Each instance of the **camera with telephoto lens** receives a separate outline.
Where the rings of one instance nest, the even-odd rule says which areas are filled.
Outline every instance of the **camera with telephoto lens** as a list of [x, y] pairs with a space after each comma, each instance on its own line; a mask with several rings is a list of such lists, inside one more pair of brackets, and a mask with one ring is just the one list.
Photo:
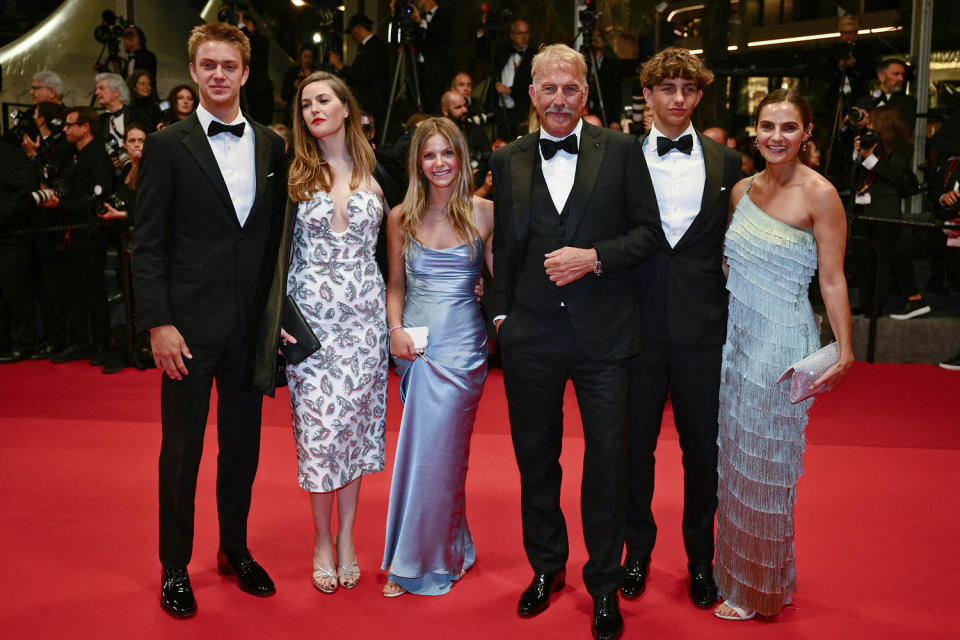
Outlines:
[[104, 189], [99, 185], [95, 185], [93, 195], [90, 200], [93, 205], [95, 212], [99, 215], [107, 212], [106, 203], [118, 211], [126, 211], [128, 207], [127, 203], [119, 194], [113, 193], [104, 195]]
[[860, 107], [854, 106], [847, 111], [847, 116], [850, 122], [854, 124], [858, 124], [862, 122], [867, 116], [867, 111]]
[[241, 21], [241, 15], [248, 10], [247, 5], [237, 0], [224, 0], [217, 14], [217, 21], [227, 23], [242, 29], [246, 28], [245, 22]]
[[877, 132], [872, 129], [866, 128], [860, 134], [860, 146], [861, 150], [870, 148], [876, 145], [876, 149], [874, 149], [874, 154], [880, 156], [883, 152], [883, 147], [881, 139]]
[[64, 182], [58, 167], [55, 163], [48, 161], [42, 161], [39, 166], [39, 172], [41, 181], [42, 189], [30, 192], [29, 195], [33, 204], [39, 206], [49, 200], [54, 196], [61, 198], [65, 191], [65, 187]]
[[476, 125], [481, 126], [494, 121], [496, 114], [494, 113], [480, 113], [465, 117], [466, 121], [470, 122]]
[[9, 114], [10, 122], [10, 126], [5, 137], [12, 146], [20, 146], [25, 135], [26, 136], [33, 139], [40, 135], [36, 124], [33, 119], [29, 110], [12, 109]]
[[118, 161], [122, 169], [126, 169], [132, 162], [131, 157], [130, 156], [116, 137], [110, 135], [106, 137], [105, 148], [109, 157]]

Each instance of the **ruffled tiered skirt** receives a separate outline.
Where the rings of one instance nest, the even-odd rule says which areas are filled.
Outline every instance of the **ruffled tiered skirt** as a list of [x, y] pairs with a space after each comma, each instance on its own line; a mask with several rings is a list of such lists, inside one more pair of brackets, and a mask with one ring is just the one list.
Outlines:
[[718, 525], [715, 576], [724, 598], [765, 615], [774, 615], [789, 601], [796, 587], [793, 514], [797, 482], [803, 471], [804, 432], [811, 399], [793, 406], [789, 400], [789, 382], [777, 385], [776, 380], [792, 364], [819, 348], [819, 338], [808, 299], [807, 287], [816, 267], [816, 246], [811, 232], [785, 224], [763, 213], [746, 196], [739, 202], [726, 237], [724, 252], [731, 270], [727, 285], [730, 295], [727, 337], [723, 352], [718, 441], [719, 450]]

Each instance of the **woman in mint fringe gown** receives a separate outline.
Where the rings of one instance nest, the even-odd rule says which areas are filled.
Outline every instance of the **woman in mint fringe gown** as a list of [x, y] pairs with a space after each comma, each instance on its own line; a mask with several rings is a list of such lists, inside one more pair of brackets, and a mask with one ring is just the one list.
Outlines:
[[[475, 290], [485, 260], [492, 269], [493, 210], [491, 202], [471, 197], [472, 178], [466, 141], [457, 126], [447, 118], [431, 118], [421, 123], [412, 137], [408, 166], [410, 184], [404, 201], [390, 212], [387, 223], [389, 272], [387, 303], [391, 354], [396, 358], [403, 412], [392, 479], [382, 568], [390, 572], [382, 593], [389, 598], [406, 593], [444, 595], [475, 561], [475, 550], [465, 515], [465, 487], [470, 439], [487, 369], [486, 331]], [[407, 328], [427, 326], [429, 332], [425, 352], [418, 356]]]
[[846, 217], [837, 192], [826, 179], [801, 163], [796, 156], [812, 133], [811, 110], [800, 93], [781, 89], [770, 93], [757, 110], [757, 147], [767, 163], [764, 171], [735, 185], [731, 202], [736, 203], [725, 239], [724, 257], [729, 270], [727, 288], [730, 293], [727, 336], [723, 351], [719, 425], [719, 496], [715, 576], [725, 601], [714, 610], [719, 618], [744, 621], [757, 615], [776, 615], [790, 600], [796, 586], [793, 538], [797, 480], [802, 474], [805, 426], [811, 398], [794, 405], [789, 400], [789, 382], [775, 382], [791, 364], [818, 350], [822, 346], [808, 298], [808, 283], [819, 269], [819, 285], [839, 351], [839, 361], [815, 382], [831, 389], [840, 383], [853, 361], [850, 313], [843, 267], [846, 238]]

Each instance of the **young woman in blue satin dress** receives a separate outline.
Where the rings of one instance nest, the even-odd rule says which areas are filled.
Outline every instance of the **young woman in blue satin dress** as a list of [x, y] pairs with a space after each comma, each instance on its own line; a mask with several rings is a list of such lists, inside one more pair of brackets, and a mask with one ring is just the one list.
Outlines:
[[[465, 489], [470, 437], [487, 370], [487, 346], [485, 326], [475, 291], [484, 263], [492, 270], [493, 211], [491, 202], [472, 196], [469, 151], [459, 128], [447, 118], [432, 118], [420, 123], [412, 139], [408, 165], [410, 184], [404, 201], [390, 212], [387, 223], [389, 271], [386, 303], [392, 355], [396, 358], [403, 412], [392, 479], [382, 568], [390, 572], [382, 593], [389, 598], [407, 593], [438, 595], [445, 594], [475, 561], [474, 544], [466, 520]], [[425, 326], [430, 330], [425, 352], [419, 355], [405, 327]]]

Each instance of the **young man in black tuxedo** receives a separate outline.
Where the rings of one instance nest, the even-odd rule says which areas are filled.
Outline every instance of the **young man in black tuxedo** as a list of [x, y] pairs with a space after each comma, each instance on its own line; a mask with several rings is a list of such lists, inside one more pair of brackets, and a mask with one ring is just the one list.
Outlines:
[[195, 27], [188, 42], [191, 75], [198, 86], [201, 104], [192, 116], [148, 136], [142, 159], [134, 236], [133, 271], [142, 327], [149, 329], [154, 360], [163, 373], [161, 388], [162, 438], [159, 465], [159, 546], [162, 571], [161, 606], [174, 617], [188, 617], [197, 610], [186, 568], [191, 558], [194, 526], [194, 497], [212, 384], [216, 382], [219, 399], [217, 417], [218, 441], [217, 499], [220, 543], [217, 562], [220, 573], [237, 576], [240, 588], [259, 597], [274, 594], [274, 584], [247, 549], [247, 519], [259, 451], [262, 394], [250, 388], [252, 349], [259, 315], [274, 264], [285, 190], [282, 162], [283, 139], [240, 112], [240, 90], [248, 76], [250, 50], [247, 38], [237, 28], [220, 22]]
[[654, 204], [652, 224], [656, 229], [660, 250], [636, 268], [637, 286], [640, 298], [643, 351], [631, 361], [628, 448], [629, 498], [626, 523], [626, 575], [620, 591], [627, 598], [635, 598], [643, 592], [656, 535], [656, 524], [651, 510], [654, 482], [654, 455], [668, 390], [683, 456], [684, 496], [682, 527], [690, 577], [689, 597], [699, 608], [711, 607], [718, 595], [712, 573], [714, 521], [717, 504], [717, 439], [721, 354], [726, 332], [727, 296], [722, 268], [722, 245], [730, 209], [730, 191], [740, 176], [740, 157], [735, 151], [704, 136], [691, 125], [691, 116], [713, 76], [695, 56], [680, 48], [666, 48], [645, 63], [640, 74], [645, 100], [653, 109], [653, 127], [642, 143], [644, 168], [634, 177]]
[[521, 501], [524, 548], [536, 576], [519, 600], [518, 614], [527, 618], [548, 608], [550, 594], [564, 586], [568, 544], [565, 521], [560, 506], [563, 393], [568, 379], [573, 381], [582, 418], [585, 446], [581, 492], [581, 516], [589, 559], [583, 570], [584, 582], [594, 601], [593, 635], [607, 640], [621, 636], [623, 625], [616, 594], [622, 578], [623, 520], [626, 492], [624, 439], [626, 426], [627, 359], [640, 350], [636, 288], [631, 266], [657, 248], [653, 230], [640, 227], [646, 203], [632, 176], [640, 170], [638, 141], [629, 136], [584, 123], [580, 117], [587, 98], [586, 65], [582, 55], [565, 45], [548, 45], [533, 59], [530, 91], [542, 128], [496, 151], [491, 158], [495, 211], [494, 258], [494, 321], [498, 331], [513, 443], [521, 478]]

